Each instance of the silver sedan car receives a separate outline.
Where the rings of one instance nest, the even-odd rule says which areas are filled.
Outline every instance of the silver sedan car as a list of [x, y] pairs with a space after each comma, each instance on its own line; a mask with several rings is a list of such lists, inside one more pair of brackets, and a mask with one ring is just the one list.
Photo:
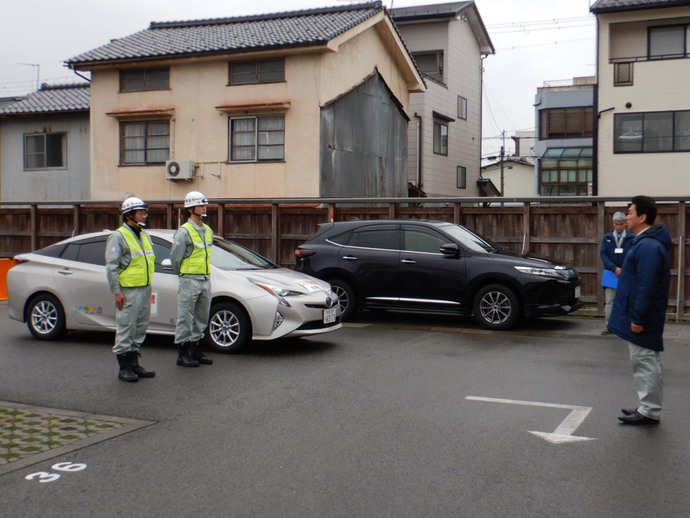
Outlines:
[[[248, 249], [215, 235], [211, 258], [212, 306], [205, 341], [210, 348], [220, 352], [238, 352], [253, 340], [264, 340], [312, 335], [333, 331], [340, 328], [340, 304], [328, 283], [301, 273], [280, 267]], [[45, 340], [59, 339], [67, 330], [116, 330], [114, 298], [108, 287], [105, 270], [105, 247], [110, 230], [70, 238], [32, 253], [18, 254], [8, 274], [9, 317], [26, 323], [33, 336]], [[173, 273], [169, 257], [174, 230], [147, 230], [152, 239], [156, 256], [156, 266], [153, 278], [151, 318], [148, 332], [152, 334], [174, 335], [177, 312], [177, 276]]]

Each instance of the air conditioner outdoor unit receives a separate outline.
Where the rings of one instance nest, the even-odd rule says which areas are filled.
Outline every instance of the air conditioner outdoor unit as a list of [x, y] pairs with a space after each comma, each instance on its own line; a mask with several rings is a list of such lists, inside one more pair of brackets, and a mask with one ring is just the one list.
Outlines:
[[184, 160], [170, 160], [166, 162], [166, 180], [191, 180], [194, 175], [196, 164], [194, 161]]

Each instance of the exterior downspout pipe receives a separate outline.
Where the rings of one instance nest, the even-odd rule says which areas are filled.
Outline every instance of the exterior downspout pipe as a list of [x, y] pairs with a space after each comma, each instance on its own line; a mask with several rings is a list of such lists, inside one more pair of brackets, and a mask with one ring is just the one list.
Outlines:
[[421, 191], [422, 187], [422, 117], [415, 111], [414, 116], [417, 120], [417, 156], [416, 177], [417, 186]]

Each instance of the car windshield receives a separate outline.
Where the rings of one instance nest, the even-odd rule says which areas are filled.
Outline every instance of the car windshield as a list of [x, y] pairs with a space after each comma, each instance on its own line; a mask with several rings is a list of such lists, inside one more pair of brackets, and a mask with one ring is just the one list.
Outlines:
[[238, 244], [216, 237], [212, 249], [211, 258], [211, 262], [215, 267], [225, 270], [243, 270], [272, 269], [279, 267], [261, 256]]
[[442, 227], [442, 230], [450, 235], [463, 246], [472, 251], [487, 252], [494, 252], [499, 250], [494, 245], [484, 238], [477, 234], [461, 226], [453, 224]]

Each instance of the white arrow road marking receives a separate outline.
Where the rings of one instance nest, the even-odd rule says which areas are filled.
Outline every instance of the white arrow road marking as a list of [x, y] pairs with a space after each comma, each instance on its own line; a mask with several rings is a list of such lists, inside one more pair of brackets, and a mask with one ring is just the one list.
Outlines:
[[467, 401], [468, 400], [519, 405], [565, 409], [572, 410], [556, 429], [553, 433], [530, 431], [528, 432], [542, 438], [553, 444], [556, 444], [596, 440], [593, 438], [572, 435], [576, 429], [580, 426], [592, 409], [591, 407], [524, 401], [470, 396], [466, 396]]

